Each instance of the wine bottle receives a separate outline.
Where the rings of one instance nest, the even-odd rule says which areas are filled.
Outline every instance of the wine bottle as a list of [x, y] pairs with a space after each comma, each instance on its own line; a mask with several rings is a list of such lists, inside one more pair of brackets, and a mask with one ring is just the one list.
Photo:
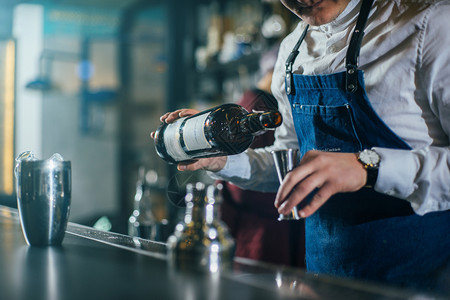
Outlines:
[[188, 117], [181, 118], [170, 124], [164, 123], [155, 131], [155, 147], [159, 156], [170, 163], [175, 163], [184, 161], [188, 161], [199, 158], [237, 154], [246, 150], [252, 143], [255, 135], [261, 134], [268, 130], [273, 130], [282, 123], [282, 119], [281, 115], [278, 111], [258, 112], [249, 113], [246, 109], [237, 104], [223, 104]]

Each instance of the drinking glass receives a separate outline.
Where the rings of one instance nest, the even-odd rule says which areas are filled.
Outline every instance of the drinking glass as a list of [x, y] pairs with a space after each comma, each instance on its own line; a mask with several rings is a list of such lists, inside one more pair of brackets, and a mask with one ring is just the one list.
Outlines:
[[[299, 149], [294, 149], [290, 148], [290, 149], [277, 150], [271, 152], [273, 156], [280, 184], [281, 184], [287, 173], [291, 171], [298, 165], [299, 161]], [[298, 210], [297, 207], [294, 207], [291, 212], [291, 213], [286, 215], [280, 214], [278, 219], [279, 221], [284, 220], [299, 220], [300, 218], [298, 214]]]

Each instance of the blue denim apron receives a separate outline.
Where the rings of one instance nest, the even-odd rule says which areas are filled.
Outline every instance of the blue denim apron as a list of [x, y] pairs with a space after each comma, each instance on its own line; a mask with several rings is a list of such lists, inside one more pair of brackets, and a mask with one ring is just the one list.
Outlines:
[[[316, 212], [305, 220], [306, 265], [309, 272], [368, 279], [406, 285], [415, 285], [431, 288], [437, 284], [437, 278], [449, 261], [450, 247], [450, 211], [429, 213], [423, 216], [416, 215], [407, 201], [381, 194], [371, 189], [364, 188], [357, 192], [334, 195]], [[374, 146], [397, 149], [411, 149], [411, 147], [393, 132], [380, 118], [372, 108], [365, 91], [363, 71], [357, 69], [357, 63], [364, 27], [372, 1], [363, 1], [356, 28], [348, 49], [345, 72], [326, 75], [311, 76], [292, 74], [292, 65], [308, 29], [307, 27], [286, 63], [286, 90], [291, 106], [296, 131], [302, 155], [313, 149], [324, 151], [355, 153]]]

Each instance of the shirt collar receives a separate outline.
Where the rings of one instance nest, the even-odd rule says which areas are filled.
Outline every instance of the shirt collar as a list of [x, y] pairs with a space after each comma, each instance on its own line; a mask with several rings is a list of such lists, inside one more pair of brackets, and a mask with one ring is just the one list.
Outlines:
[[331, 34], [342, 31], [346, 28], [351, 24], [355, 22], [359, 13], [361, 5], [361, 0], [351, 0], [347, 6], [342, 13], [338, 15], [336, 19], [327, 24], [322, 25], [318, 26], [312, 26], [312, 29], [318, 30], [327, 33]]

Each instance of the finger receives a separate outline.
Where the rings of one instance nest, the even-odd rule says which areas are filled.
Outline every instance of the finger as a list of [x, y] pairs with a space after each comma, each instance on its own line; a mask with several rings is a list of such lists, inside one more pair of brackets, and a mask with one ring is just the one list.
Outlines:
[[194, 171], [198, 170], [202, 168], [202, 164], [197, 160], [194, 161], [178, 163], [177, 168], [179, 171]]
[[153, 130], [150, 134], [151, 138], [154, 139], [155, 139], [155, 133]]
[[317, 190], [310, 202], [300, 210], [298, 212], [300, 217], [305, 218], [311, 215], [315, 212], [336, 192], [335, 190], [331, 184], [324, 184], [321, 188]]
[[294, 176], [294, 170], [286, 175], [277, 192], [275, 199], [274, 204], [276, 208], [279, 208], [280, 206], [285, 200], [294, 188], [296, 182], [299, 182], [292, 179]]
[[310, 169], [308, 165], [301, 165], [296, 168], [292, 171], [287, 174], [284, 179], [278, 190], [275, 200], [274, 205], [278, 208], [285, 200], [291, 192], [296, 185], [307, 177], [311, 173]]
[[184, 117], [193, 115], [197, 113], [198, 113], [198, 111], [193, 109], [186, 109], [179, 112], [179, 117]]
[[171, 123], [176, 120], [180, 118], [180, 117], [179, 113], [180, 115], [181, 110], [175, 110], [177, 111], [170, 112], [167, 116], [165, 120], [166, 123]]
[[324, 164], [324, 160], [319, 157], [323, 152], [311, 150], [306, 153], [303, 157], [299, 165], [292, 171], [287, 174], [277, 193], [274, 204], [278, 208], [283, 203], [291, 192], [294, 186], [305, 178], [309, 176]]
[[227, 156], [218, 156], [220, 157], [202, 158], [201, 158], [195, 161], [178, 163], [177, 169], [181, 171], [191, 171], [202, 170], [216, 172], [222, 169], [225, 165], [227, 161]]
[[318, 174], [314, 174], [309, 176], [302, 181], [298, 183], [285, 200], [286, 201], [282, 202], [278, 210], [282, 214], [287, 214], [296, 206], [301, 202], [317, 188], [323, 184], [322, 178]]
[[169, 112], [166, 113], [160, 117], [160, 121], [163, 122], [164, 122], [167, 117], [169, 114]]

